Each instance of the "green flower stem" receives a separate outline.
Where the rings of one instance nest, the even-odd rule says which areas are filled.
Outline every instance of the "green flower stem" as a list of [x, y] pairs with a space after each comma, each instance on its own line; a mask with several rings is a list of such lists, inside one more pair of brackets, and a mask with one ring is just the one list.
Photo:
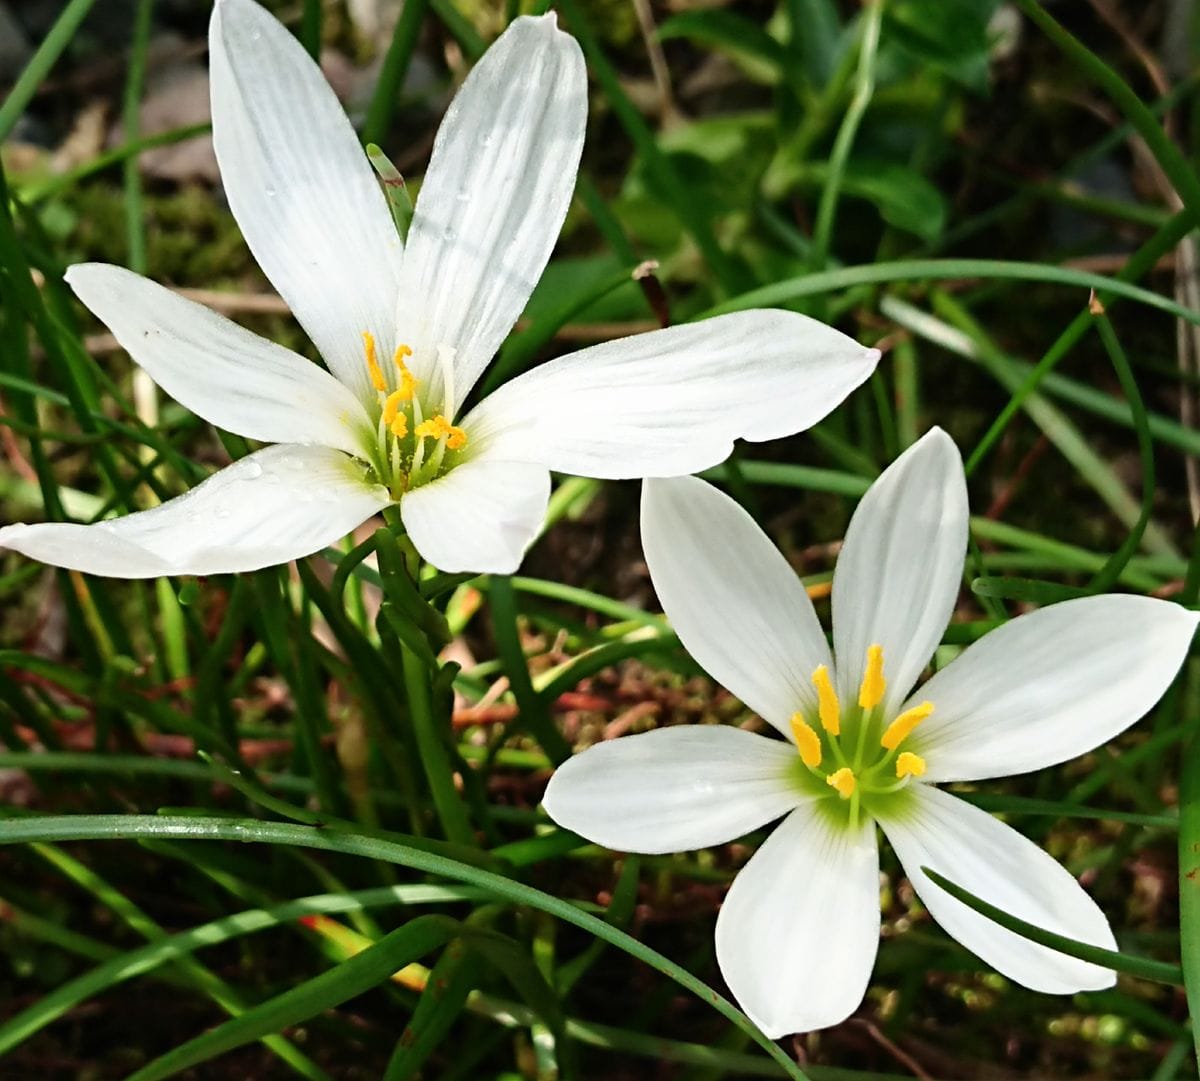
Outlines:
[[409, 543], [407, 561], [401, 546], [408, 540], [398, 533], [403, 528], [392, 508], [384, 514], [389, 527], [377, 531], [375, 537], [381, 580], [386, 599], [380, 609], [379, 628], [385, 651], [398, 652], [413, 733], [439, 821], [447, 838], [459, 844], [474, 846], [477, 842], [454, 781], [454, 775], [443, 734], [449, 731], [449, 716], [438, 717], [432, 690], [432, 676], [438, 669], [436, 651], [426, 627], [422, 627], [414, 617], [421, 613], [411, 611], [414, 602], [427, 609], [411, 579], [418, 558]]
[[420, 659], [410, 648], [402, 644], [403, 670], [410, 715], [422, 762], [437, 813], [447, 838], [457, 844], [472, 845], [477, 843], [466, 813], [466, 808], [454, 784], [453, 772], [448, 754], [439, 731], [431, 695], [428, 670]]
[[1111, 590], [1122, 571], [1137, 551], [1153, 513], [1157, 486], [1153, 437], [1150, 431], [1147, 413], [1137, 382], [1127, 357], [1107, 316], [1101, 312], [1096, 317], [1096, 328], [1103, 344], [1110, 357], [1134, 420], [1141, 465], [1142, 498], [1140, 512], [1125, 540], [1106, 562], [1089, 585], [1088, 592], [1096, 594]]
[[71, 42], [80, 24], [96, 0], [70, 0], [25, 68], [0, 108], [0, 143], [8, 137], [45, 78], [61, 54]]
[[1200, 742], [1194, 734], [1185, 749], [1180, 784], [1180, 814], [1178, 843], [1180, 927], [1180, 956], [1197, 1060], [1200, 1064]]
[[873, 0], [866, 4], [862, 17], [862, 36], [853, 95], [835, 139], [829, 162], [828, 178], [823, 188], [817, 211], [810, 265], [815, 268], [822, 268], [827, 260], [843, 178], [859, 125], [874, 93], [875, 69], [884, 4], [883, 0]]
[[375, 91], [371, 101], [363, 131], [364, 142], [381, 143], [387, 134], [395, 104], [399, 97], [428, 7], [428, 0], [405, 0], [387, 52]]
[[511, 576], [493, 575], [489, 578], [487, 591], [497, 649], [518, 705], [522, 722], [534, 735], [549, 758], [557, 765], [570, 756], [570, 748], [554, 724], [549, 706], [560, 691], [556, 686], [553, 693], [544, 688], [540, 695], [534, 689], [520, 637], [517, 621], [517, 610]]

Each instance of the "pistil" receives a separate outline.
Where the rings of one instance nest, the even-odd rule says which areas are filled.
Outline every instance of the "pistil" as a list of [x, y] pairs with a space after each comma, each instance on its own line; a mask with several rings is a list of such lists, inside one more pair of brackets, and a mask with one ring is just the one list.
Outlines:
[[[435, 479], [442, 472], [447, 453], [459, 452], [466, 447], [468, 440], [466, 430], [452, 423], [452, 418], [438, 411], [426, 416], [417, 389], [420, 383], [405, 361], [414, 354], [407, 344], [396, 345], [392, 359], [396, 374], [395, 389], [391, 389], [379, 361], [375, 338], [370, 331], [362, 331], [364, 354], [370, 380], [376, 392], [379, 408], [376, 467], [395, 498], [399, 498], [403, 492]], [[453, 350], [441, 348], [438, 355], [443, 368], [442, 377], [443, 389], [452, 394], [452, 370]], [[427, 448], [427, 440], [435, 441]]]
[[[927, 701], [903, 711], [884, 726], [880, 716], [887, 687], [883, 651], [877, 643], [869, 646], [856, 701], [844, 711], [827, 665], [818, 666], [811, 676], [817, 699], [815, 718], [798, 711], [790, 720], [790, 731], [801, 761], [807, 772], [838, 796], [837, 803], [845, 803], [848, 820], [853, 829], [859, 824], [861, 807], [869, 811], [872, 800], [896, 794], [926, 772], [926, 763], [920, 755], [900, 748], [918, 726], [934, 712], [933, 704]], [[840, 744], [844, 736], [853, 739], [855, 747], [852, 760]], [[877, 738], [879, 750], [871, 762], [869, 748]]]

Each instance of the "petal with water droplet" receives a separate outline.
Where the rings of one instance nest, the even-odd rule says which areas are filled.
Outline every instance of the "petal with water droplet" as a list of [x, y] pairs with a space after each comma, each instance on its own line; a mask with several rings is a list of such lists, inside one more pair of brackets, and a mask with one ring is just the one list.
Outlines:
[[218, 472], [188, 492], [157, 507], [93, 525], [58, 523], [8, 526], [0, 530], [0, 548], [9, 548], [49, 564], [107, 577], [142, 578], [187, 574], [203, 575], [249, 571], [313, 554], [340, 538], [391, 502], [385, 488], [366, 482], [361, 464], [339, 451], [321, 447], [283, 445], [266, 448]]

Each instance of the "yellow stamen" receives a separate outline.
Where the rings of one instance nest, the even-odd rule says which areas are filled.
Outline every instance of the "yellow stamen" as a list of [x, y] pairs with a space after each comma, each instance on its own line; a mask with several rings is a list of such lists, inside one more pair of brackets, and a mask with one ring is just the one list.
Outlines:
[[826, 782], [829, 786], [834, 788], [842, 799], [848, 799], [854, 792], [857, 786], [857, 782], [853, 771], [847, 767], [842, 767], [827, 777]]
[[389, 427], [390, 432], [397, 438], [404, 438], [408, 433], [408, 420], [406, 415], [402, 413], [398, 413], [391, 421]]
[[867, 665], [860, 688], [858, 703], [863, 710], [873, 710], [882, 700], [886, 687], [886, 681], [883, 674], [883, 653], [881, 645], [873, 644], [867, 650]]
[[840, 704], [830, 679], [827, 666], [821, 665], [813, 672], [812, 681], [818, 693], [819, 709], [819, 716], [823, 729], [832, 736], [840, 735]]
[[378, 363], [375, 339], [371, 331], [363, 330], [362, 335], [370, 379], [373, 386], [377, 391], [385, 391], [387, 385]]
[[382, 413], [382, 420], [385, 425], [391, 426], [397, 418], [403, 403], [409, 400], [404, 394], [402, 390], [397, 390], [389, 394], [385, 401]]
[[416, 427], [414, 434], [418, 438], [446, 438], [446, 447], [451, 450], [459, 450], [467, 444], [467, 435], [463, 429], [450, 424], [443, 414], [438, 414], [431, 418], [423, 421]]
[[888, 750], [894, 750], [908, 737], [917, 726], [932, 714], [934, 707], [931, 702], [925, 701], [919, 705], [906, 710], [894, 719], [884, 732], [881, 738], [881, 746]]
[[908, 776], [921, 777], [926, 771], [926, 764], [923, 758], [913, 753], [905, 751], [899, 755], [896, 762], [896, 774], [899, 779]]
[[414, 355], [412, 349], [406, 345], [402, 344], [397, 346], [393, 357], [393, 361], [399, 373], [399, 389], [394, 393], [401, 395], [402, 401], [409, 401], [413, 398], [418, 381], [404, 362], [404, 358]]
[[791, 730], [795, 740], [800, 757], [806, 767], [813, 768], [819, 766], [822, 759], [822, 750], [819, 736], [813, 728], [805, 722], [800, 713], [795, 713], [791, 719]]

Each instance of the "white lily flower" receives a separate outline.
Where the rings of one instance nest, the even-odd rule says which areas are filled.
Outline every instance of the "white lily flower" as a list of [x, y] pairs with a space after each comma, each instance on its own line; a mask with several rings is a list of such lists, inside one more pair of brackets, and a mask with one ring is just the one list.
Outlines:
[[736, 502], [696, 478], [647, 481], [641, 510], [645, 554], [659, 599], [685, 647], [706, 670], [783, 734], [782, 740], [725, 726], [673, 726], [596, 745], [562, 765], [549, 783], [544, 806], [557, 823], [611, 849], [662, 854], [720, 844], [787, 815], [735, 879], [716, 922], [716, 952], [725, 980], [747, 1014], [772, 1038], [837, 1024], [859, 1006], [877, 953], [880, 924], [876, 822], [888, 837], [918, 895], [943, 928], [994, 968], [1024, 987], [1057, 994], [1112, 986], [1114, 973], [1028, 941], [985, 918], [938, 887], [921, 870], [927, 866], [1008, 913], [1050, 931], [1108, 949], [1116, 949], [1107, 919], [1067, 871], [1038, 847], [992, 816], [932, 785], [1027, 772], [1063, 762], [1116, 736], [1151, 708], [1168, 687], [1187, 654], [1198, 616], [1170, 602], [1129, 595], [1095, 596], [1056, 604], [1011, 620], [976, 643], [909, 695], [943, 635], [960, 587], [968, 527], [966, 487], [958, 451], [944, 432], [936, 428], [902, 455], [869, 489], [851, 521], [834, 577], [832, 655], [806, 591], [780, 553]]
[[517, 319], [546, 264], [571, 200], [585, 129], [588, 87], [580, 48], [549, 16], [517, 18], [471, 72], [441, 123], [405, 247], [356, 135], [315, 63], [279, 22], [250, 0], [218, 0], [209, 28], [214, 142], [231, 208], [253, 254], [321, 353], [328, 371], [125, 269], [90, 263], [69, 268], [68, 284], [163, 389], [203, 419], [242, 436], [273, 443], [158, 508], [94, 525], [13, 525], [0, 530], [0, 546], [83, 572], [126, 578], [244, 571], [305, 556], [336, 540], [389, 504], [398, 503], [408, 533], [424, 559], [446, 571], [513, 572], [543, 523], [552, 470], [613, 479], [688, 474], [723, 461], [737, 437], [764, 441], [800, 431], [823, 417], [871, 373], [879, 354], [812, 320], [783, 310], [747, 311], [581, 350], [515, 378], [459, 419], [465, 398]]

